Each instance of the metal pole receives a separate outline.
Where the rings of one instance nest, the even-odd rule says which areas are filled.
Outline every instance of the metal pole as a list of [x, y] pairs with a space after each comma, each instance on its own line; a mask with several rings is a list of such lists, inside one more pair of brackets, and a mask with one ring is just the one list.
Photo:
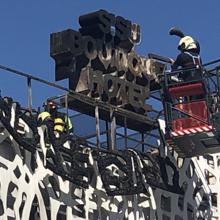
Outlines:
[[220, 93], [220, 81], [219, 76], [220, 78], [219, 71], [220, 70], [219, 66], [216, 70], [217, 85], [217, 111], [219, 111], [219, 107]]
[[27, 81], [28, 91], [28, 107], [30, 111], [31, 113], [32, 111], [32, 91], [31, 78], [29, 77], [27, 77]]
[[116, 148], [116, 120], [114, 112], [114, 111], [111, 107], [110, 111], [110, 115], [111, 131], [111, 141], [110, 150], [115, 150]]
[[[142, 144], [142, 141], [135, 138], [133, 138], [130, 136], [128, 136], [127, 139], [138, 143], [136, 146], [138, 146]], [[148, 143], [144, 143], [144, 145], [154, 148], [156, 148], [156, 146], [154, 145], [152, 145]], [[117, 132], [116, 131], [116, 135], [120, 137], [124, 138], [124, 135]]]
[[217, 68], [216, 70], [217, 84], [218, 89], [217, 87], [218, 95], [219, 97], [220, 95], [220, 85], [219, 72], [219, 68]]
[[210, 113], [211, 103], [212, 102], [210, 92], [211, 92], [210, 83], [210, 77], [209, 73], [205, 70], [203, 70], [202, 74], [202, 78], [205, 88], [205, 93], [204, 97], [206, 101], [207, 109], [207, 122], [209, 125], [210, 121], [211, 123], [212, 117]]
[[97, 147], [100, 148], [100, 133], [99, 118], [99, 110], [98, 106], [95, 107], [95, 111], [96, 125], [96, 133], [97, 143]]
[[106, 139], [107, 145], [107, 149], [109, 149], [109, 144], [110, 146], [109, 139], [109, 130], [108, 121], [105, 121], [106, 129]]
[[142, 147], [142, 151], [143, 153], [145, 149], [144, 142], [144, 133], [141, 133], [141, 137]]
[[65, 101], [66, 115], [66, 123], [65, 121], [67, 129], [67, 133], [69, 134], [69, 118], [68, 105], [68, 93], [65, 93]]
[[124, 129], [125, 143], [125, 149], [129, 148], [128, 147], [127, 138], [127, 119], [128, 118], [124, 117]]

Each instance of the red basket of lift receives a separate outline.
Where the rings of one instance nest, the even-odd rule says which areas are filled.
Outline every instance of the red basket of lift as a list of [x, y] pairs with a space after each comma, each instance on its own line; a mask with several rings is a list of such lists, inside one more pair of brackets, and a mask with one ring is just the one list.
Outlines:
[[[207, 126], [208, 118], [207, 108], [206, 101], [202, 100], [198, 101], [194, 101], [187, 103], [181, 103], [174, 105], [175, 108], [192, 116], [186, 116], [182, 118], [178, 118], [173, 120], [172, 123], [172, 130], [175, 132], [181, 131], [193, 128], [198, 128], [202, 127]], [[204, 87], [202, 82], [195, 82], [197, 83], [179, 85], [169, 88], [169, 92], [172, 98], [177, 98], [191, 96], [200, 95], [205, 93]]]
[[172, 123], [172, 130], [175, 131], [179, 131], [191, 128], [200, 127], [206, 126], [208, 121], [207, 106], [205, 101], [195, 101], [195, 102], [180, 104], [178, 104], [174, 106], [175, 108], [192, 116], [194, 117], [187, 116], [184, 118], [182, 118], [174, 119]]

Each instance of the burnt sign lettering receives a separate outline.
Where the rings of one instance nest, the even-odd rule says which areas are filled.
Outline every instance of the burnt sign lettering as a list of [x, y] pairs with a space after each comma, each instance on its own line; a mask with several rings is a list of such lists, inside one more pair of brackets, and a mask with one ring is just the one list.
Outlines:
[[152, 70], [155, 63], [147, 57], [138, 55], [135, 51], [135, 47], [140, 41], [140, 26], [122, 17], [111, 14], [104, 10], [100, 10], [89, 14], [83, 15], [79, 17], [79, 23], [81, 26], [78, 31], [70, 29], [51, 34], [51, 39], [50, 54], [55, 59], [56, 65], [56, 80], [69, 79], [69, 88], [78, 92], [82, 92], [91, 97], [98, 98], [103, 101], [112, 104], [130, 109], [138, 113], [140, 109], [144, 109], [145, 101], [149, 96], [150, 81], [155, 78]]

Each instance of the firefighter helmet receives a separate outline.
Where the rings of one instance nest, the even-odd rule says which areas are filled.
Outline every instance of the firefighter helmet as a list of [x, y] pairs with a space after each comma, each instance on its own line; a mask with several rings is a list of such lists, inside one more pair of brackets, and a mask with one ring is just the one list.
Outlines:
[[38, 116], [38, 121], [41, 121], [42, 122], [47, 119], [51, 117], [51, 116], [49, 112], [41, 112]]
[[182, 51], [182, 50], [197, 49], [197, 44], [195, 40], [190, 36], [186, 36], [182, 38], [181, 38], [179, 42], [178, 49]]
[[56, 103], [50, 100], [49, 102], [49, 100], [47, 101], [43, 104], [43, 108], [44, 107], [46, 111], [56, 110], [57, 108], [57, 107]]

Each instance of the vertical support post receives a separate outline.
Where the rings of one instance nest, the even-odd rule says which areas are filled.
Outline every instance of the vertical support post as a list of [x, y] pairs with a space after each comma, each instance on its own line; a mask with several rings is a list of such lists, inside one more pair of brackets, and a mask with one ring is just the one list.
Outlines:
[[95, 112], [96, 124], [96, 133], [97, 143], [97, 147], [100, 148], [100, 131], [99, 116], [99, 111], [98, 104], [95, 108]]
[[125, 144], [125, 149], [129, 148], [128, 147], [127, 138], [127, 119], [125, 116], [124, 121], [124, 130]]
[[141, 137], [142, 147], [142, 151], [143, 153], [145, 149], [144, 142], [144, 133], [141, 133]]
[[65, 96], [65, 102], [66, 116], [66, 121], [65, 121], [67, 128], [67, 132], [69, 135], [69, 118], [68, 103], [68, 94], [66, 91]]
[[114, 112], [114, 111], [111, 107], [110, 111], [110, 115], [111, 131], [111, 141], [110, 150], [115, 150], [116, 148], [116, 120]]
[[217, 87], [218, 95], [219, 97], [220, 95], [220, 81], [219, 76], [220, 78], [219, 73], [219, 67], [217, 67], [216, 72], [217, 81], [217, 85], [218, 89]]
[[[212, 121], [213, 117], [211, 116], [210, 112], [212, 100], [210, 99], [212, 99], [211, 95], [210, 91], [211, 93], [210, 83], [209, 76], [210, 78], [208, 71], [204, 70], [203, 69], [202, 76], [203, 82], [205, 86], [205, 95], [204, 97], [206, 101], [207, 108], [207, 112], [208, 120], [207, 119], [208, 124]], [[217, 75], [216, 76], [218, 79]]]
[[106, 135], [107, 149], [111, 148], [108, 146], [110, 146], [109, 135], [110, 137], [109, 132], [109, 130], [108, 121], [105, 121], [106, 129]]
[[32, 111], [32, 90], [31, 79], [29, 76], [27, 79], [28, 93], [28, 107], [30, 111], [31, 113]]
[[170, 113], [171, 109], [169, 108], [168, 107], [168, 100], [169, 100], [167, 96], [168, 80], [169, 77], [172, 76], [172, 71], [169, 75], [164, 72], [164, 80], [161, 81], [162, 91], [161, 97], [163, 105], [164, 111], [164, 116], [166, 124], [165, 131], [167, 133], [171, 132], [170, 131], [171, 126], [170, 125]]
[[217, 90], [216, 88], [217, 92], [217, 111], [219, 111], [220, 110], [219, 105], [220, 107], [219, 103], [220, 99], [220, 74], [219, 73], [220, 69], [218, 66], [216, 69], [217, 86]]

